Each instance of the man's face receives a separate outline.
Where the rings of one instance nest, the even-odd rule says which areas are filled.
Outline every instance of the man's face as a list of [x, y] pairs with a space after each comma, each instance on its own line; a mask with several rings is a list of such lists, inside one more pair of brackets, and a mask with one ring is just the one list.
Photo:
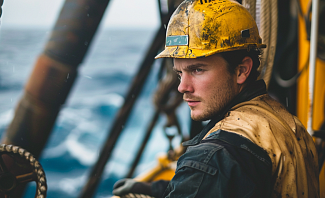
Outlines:
[[237, 78], [235, 74], [231, 74], [227, 69], [227, 62], [219, 55], [212, 55], [204, 58], [188, 59], [174, 59], [174, 69], [180, 77], [180, 83], [178, 87], [179, 92], [183, 93], [183, 98], [188, 104], [191, 110], [191, 118], [197, 121], [201, 121], [210, 119], [226, 106], [239, 92], [239, 89], [237, 85]]

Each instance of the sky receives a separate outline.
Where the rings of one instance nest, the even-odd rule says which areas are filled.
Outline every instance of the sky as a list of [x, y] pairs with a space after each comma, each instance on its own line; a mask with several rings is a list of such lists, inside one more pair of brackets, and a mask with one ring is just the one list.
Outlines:
[[[10, 27], [44, 27], [48, 28], [53, 26], [58, 16], [60, 10], [65, 0], [4, 0], [4, 3], [2, 7], [1, 28]], [[101, 24], [104, 28], [109, 27], [147, 27], [154, 28], [159, 26], [159, 18], [157, 0], [111, 0], [102, 20]]]

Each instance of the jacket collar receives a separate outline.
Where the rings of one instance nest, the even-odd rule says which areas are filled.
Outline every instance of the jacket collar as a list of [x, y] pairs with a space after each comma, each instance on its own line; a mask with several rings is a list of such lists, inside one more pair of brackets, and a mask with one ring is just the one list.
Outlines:
[[226, 113], [234, 106], [238, 104], [243, 102], [248, 101], [256, 97], [267, 93], [266, 89], [266, 85], [264, 81], [262, 80], [258, 80], [246, 86], [229, 104], [217, 115], [213, 117], [210, 121], [203, 129], [199, 134], [190, 140], [182, 143], [183, 146], [190, 146], [195, 145], [200, 143], [200, 142], [206, 134], [207, 133], [209, 132], [211, 128], [215, 126], [216, 123], [223, 119]]

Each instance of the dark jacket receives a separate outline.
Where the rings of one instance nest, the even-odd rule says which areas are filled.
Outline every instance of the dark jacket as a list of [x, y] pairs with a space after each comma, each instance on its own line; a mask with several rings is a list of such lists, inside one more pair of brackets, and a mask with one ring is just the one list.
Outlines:
[[183, 143], [183, 146], [188, 146], [187, 151], [178, 160], [176, 172], [174, 177], [170, 182], [163, 196], [164, 197], [269, 197], [271, 193], [271, 178], [272, 170], [271, 161], [266, 151], [261, 148], [247, 139], [239, 135], [220, 130], [210, 134], [207, 138], [203, 139], [206, 134], [216, 123], [220, 121], [233, 106], [241, 102], [247, 101], [253, 98], [266, 93], [265, 83], [262, 81], [258, 81], [253, 85], [245, 89], [217, 116], [212, 119], [202, 132], [191, 140]]
[[246, 87], [219, 115], [212, 119], [202, 132], [189, 141], [182, 144], [188, 147], [186, 152], [178, 159], [175, 175], [168, 185], [163, 197], [218, 197], [222, 198], [243, 197], [314, 197], [319, 197], [318, 170], [318, 162], [316, 149], [313, 140], [299, 120], [288, 112], [284, 107], [266, 94], [266, 89], [264, 81], [258, 81]]

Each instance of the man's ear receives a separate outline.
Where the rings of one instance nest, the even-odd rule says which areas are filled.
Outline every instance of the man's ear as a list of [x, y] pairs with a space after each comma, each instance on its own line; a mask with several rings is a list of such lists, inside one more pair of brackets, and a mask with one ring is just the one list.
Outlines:
[[253, 62], [251, 58], [247, 56], [243, 59], [241, 64], [238, 66], [236, 71], [237, 77], [237, 84], [241, 84], [240, 85], [244, 84], [248, 77], [251, 71], [253, 64]]

